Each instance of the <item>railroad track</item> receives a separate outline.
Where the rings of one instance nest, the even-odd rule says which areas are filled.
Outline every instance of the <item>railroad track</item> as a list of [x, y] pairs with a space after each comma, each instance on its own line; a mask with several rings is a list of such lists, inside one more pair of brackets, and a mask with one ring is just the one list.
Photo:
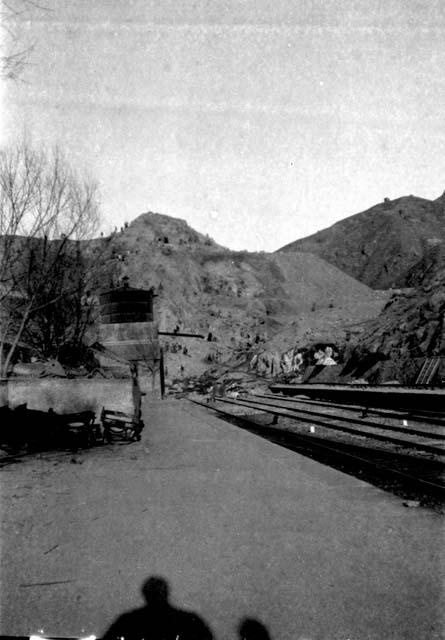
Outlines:
[[[274, 407], [263, 402], [216, 398], [218, 406], [194, 400], [192, 402], [212, 410], [224, 416], [237, 425], [280, 445], [318, 460], [324, 464], [337, 468], [404, 497], [416, 496], [420, 493], [427, 501], [431, 497], [442, 504], [445, 500], [445, 484], [443, 480], [444, 465], [440, 461], [424, 459], [415, 456], [378, 449], [374, 447], [341, 442], [308, 434], [296, 433], [279, 426], [276, 421], [280, 416], [329, 428], [333, 425], [299, 412]], [[271, 415], [276, 422], [269, 425], [258, 424], [252, 420], [253, 415], [261, 412]], [[429, 451], [434, 447], [434, 453], [444, 455], [445, 449], [419, 442], [417, 447], [413, 447], [413, 443], [410, 439], [406, 444], [411, 449], [421, 449]], [[221, 408], [221, 403], [234, 407], [242, 407], [246, 410], [251, 410], [252, 416], [238, 415], [226, 408]], [[400, 444], [400, 439], [378, 433], [375, 439]], [[354, 431], [360, 435], [365, 435], [355, 428]], [[348, 427], [344, 427], [348, 433], [352, 430]]]
[[445, 388], [417, 387], [408, 387], [397, 385], [344, 385], [324, 383], [316, 384], [301, 383], [296, 385], [282, 384], [272, 384], [268, 387], [274, 393], [281, 393], [287, 396], [305, 395], [312, 399], [349, 404], [355, 404], [366, 407], [407, 411], [415, 413], [439, 415], [443, 416], [445, 409]]
[[287, 396], [275, 393], [273, 394], [250, 394], [254, 397], [273, 399], [273, 400], [288, 403], [308, 405], [331, 408], [336, 408], [352, 412], [359, 412], [364, 417], [372, 415], [394, 419], [431, 424], [445, 427], [445, 412], [430, 411], [424, 410], [413, 411], [401, 410], [379, 409], [363, 405], [339, 403], [320, 400], [313, 400], [296, 396]]
[[278, 405], [276, 401], [256, 398], [252, 400], [248, 398], [240, 400], [235, 400], [219, 396], [218, 401], [223, 403], [246, 407], [269, 413], [274, 416], [288, 418], [330, 430], [347, 433], [351, 435], [365, 437], [377, 441], [395, 444], [410, 449], [415, 449], [439, 455], [445, 455], [445, 448], [443, 443], [445, 436], [444, 432], [427, 432], [423, 430], [386, 424], [382, 425], [361, 418], [344, 416], [294, 407], [284, 408]]
[[[428, 437], [434, 440], [445, 440], [445, 417], [443, 413], [434, 417], [430, 414], [413, 413], [401, 411], [395, 411], [365, 407], [357, 405], [340, 404], [321, 401], [284, 397], [268, 394], [251, 394], [248, 398], [253, 398], [259, 402], [267, 402], [272, 406], [284, 404], [284, 407], [306, 412], [298, 406], [305, 405], [324, 410], [318, 415], [335, 416], [331, 411], [338, 409], [351, 415], [348, 417], [340, 414], [337, 419], [372, 427], [378, 427], [380, 423], [366, 420], [366, 418], [374, 416], [388, 420], [394, 420], [396, 424], [385, 423], [383, 428], [392, 431]], [[317, 415], [318, 411], [307, 411], [308, 414]], [[407, 424], [418, 423], [415, 428]]]

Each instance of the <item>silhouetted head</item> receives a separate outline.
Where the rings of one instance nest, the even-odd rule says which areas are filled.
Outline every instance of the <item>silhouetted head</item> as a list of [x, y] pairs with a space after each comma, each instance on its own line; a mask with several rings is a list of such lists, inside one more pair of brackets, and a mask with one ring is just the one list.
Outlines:
[[142, 590], [143, 595], [148, 605], [164, 606], [168, 604], [169, 594], [169, 587], [167, 582], [164, 578], [157, 576], [150, 576], [143, 585]]
[[263, 624], [258, 621], [254, 619], [246, 618], [240, 624], [238, 630], [239, 636], [241, 640], [271, 640], [270, 636], [266, 628]]

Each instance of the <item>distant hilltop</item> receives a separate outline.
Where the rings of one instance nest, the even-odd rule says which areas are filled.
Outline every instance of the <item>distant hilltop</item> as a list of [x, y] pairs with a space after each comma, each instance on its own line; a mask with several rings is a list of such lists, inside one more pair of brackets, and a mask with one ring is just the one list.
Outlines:
[[376, 289], [383, 289], [405, 286], [411, 270], [428, 252], [431, 247], [445, 243], [445, 192], [435, 200], [429, 200], [411, 195], [392, 200], [388, 198], [367, 210], [344, 219], [328, 228], [284, 246], [277, 252], [304, 252], [312, 253], [334, 265], [351, 276]]
[[[137, 242], [138, 239], [151, 243], [162, 245], [177, 245], [188, 246], [191, 248], [201, 246], [212, 247], [220, 249], [225, 249], [216, 243], [209, 235], [202, 234], [190, 227], [186, 221], [182, 219], [149, 211], [139, 215], [130, 223], [126, 222], [120, 230], [121, 234], [125, 232], [126, 239], [130, 242]], [[119, 234], [117, 227], [114, 232]]]

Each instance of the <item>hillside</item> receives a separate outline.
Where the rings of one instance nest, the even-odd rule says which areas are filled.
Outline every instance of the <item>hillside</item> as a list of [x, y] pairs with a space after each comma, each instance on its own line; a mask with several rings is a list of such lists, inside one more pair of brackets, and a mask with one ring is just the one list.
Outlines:
[[177, 326], [183, 331], [202, 333], [211, 339], [204, 341], [164, 337], [168, 376], [173, 377], [184, 367], [184, 373], [197, 373], [216, 363], [246, 363], [257, 353], [269, 348], [284, 350], [290, 345], [326, 341], [342, 341], [347, 332], [360, 333], [361, 323], [377, 315], [387, 300], [387, 295], [372, 290], [316, 256], [306, 253], [281, 253], [277, 254], [234, 252], [217, 245], [209, 238], [191, 229], [185, 221], [158, 214], [148, 213], [141, 215], [108, 242], [108, 271], [115, 273], [115, 280], [127, 274], [133, 287], [154, 287], [158, 296], [155, 305], [161, 330], [172, 330]]
[[[406, 275], [407, 287], [393, 290], [391, 296], [379, 315], [357, 326], [350, 326], [351, 331], [341, 338], [323, 313], [322, 326], [326, 332], [324, 340], [320, 338], [318, 346], [313, 340], [293, 340], [292, 325], [283, 330], [279, 338], [287, 338], [287, 349], [282, 349], [282, 343], [276, 343], [276, 338], [269, 341], [266, 348], [254, 362], [256, 371], [270, 375], [271, 370], [279, 374], [284, 374], [314, 382], [336, 382], [345, 384], [360, 379], [372, 383], [382, 383], [395, 380], [404, 384], [414, 384], [426, 358], [436, 356], [442, 357], [434, 379], [435, 384], [445, 380], [445, 246], [441, 244], [430, 248]], [[340, 366], [313, 368], [316, 353], [323, 344], [331, 346], [333, 358]], [[308, 318], [311, 331], [317, 325]], [[329, 344], [329, 334], [333, 340]]]
[[367, 210], [342, 220], [334, 225], [315, 234], [288, 244], [280, 249], [279, 253], [305, 252], [312, 253], [334, 265], [351, 276], [376, 289], [384, 289], [396, 286], [406, 286], [410, 271], [428, 252], [430, 248], [445, 241], [445, 193], [434, 201], [410, 195], [378, 204]]
[[394, 293], [378, 317], [366, 323], [355, 353], [356, 361], [368, 353], [378, 353], [388, 358], [393, 375], [403, 382], [412, 382], [420, 365], [418, 360], [430, 356], [445, 355], [445, 248], [443, 245], [432, 248], [410, 271], [405, 278], [411, 287]]
[[[426, 243], [422, 255], [403, 275], [404, 286], [390, 291], [374, 290], [312, 253], [287, 251], [272, 254], [262, 253], [234, 252], [216, 244], [211, 238], [195, 231], [183, 220], [147, 212], [114, 234], [83, 243], [84, 250], [97, 267], [90, 277], [94, 291], [118, 284], [128, 275], [132, 287], [155, 288], [155, 314], [161, 330], [200, 333], [206, 340], [186, 339], [178, 336], [162, 337], [168, 381], [202, 373], [208, 369], [248, 371], [268, 376], [284, 375], [301, 376], [307, 366], [316, 363], [316, 354], [328, 347], [335, 362], [350, 361], [348, 366], [328, 367], [330, 376], [358, 377], [352, 370], [361, 363], [359, 377], [365, 375], [364, 365], [371, 362], [380, 364], [366, 373], [371, 381], [382, 381], [389, 378], [412, 382], [424, 356], [445, 355], [445, 244], [437, 241]], [[89, 333], [89, 342], [95, 342], [99, 337], [97, 324]]]

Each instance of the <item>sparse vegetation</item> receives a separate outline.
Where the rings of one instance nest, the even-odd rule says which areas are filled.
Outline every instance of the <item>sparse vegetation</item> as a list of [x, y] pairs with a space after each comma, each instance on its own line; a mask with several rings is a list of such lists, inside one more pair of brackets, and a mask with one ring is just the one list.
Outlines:
[[91, 237], [98, 221], [97, 188], [92, 179], [80, 177], [69, 165], [59, 149], [38, 150], [25, 141], [19, 144], [2, 150], [0, 157], [0, 303], [2, 310], [0, 321], [0, 376], [7, 376], [17, 348], [25, 336], [30, 342], [29, 346], [45, 354], [69, 342], [77, 342], [83, 331], [85, 320], [85, 305], [81, 304], [87, 278], [91, 276], [92, 271], [82, 250], [82, 241]]

